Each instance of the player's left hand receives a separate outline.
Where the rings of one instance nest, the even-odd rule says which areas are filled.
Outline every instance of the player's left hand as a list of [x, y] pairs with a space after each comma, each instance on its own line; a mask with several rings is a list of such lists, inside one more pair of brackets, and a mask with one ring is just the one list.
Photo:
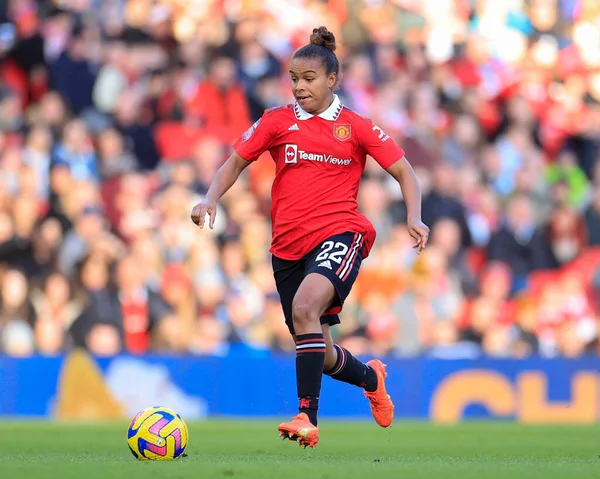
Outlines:
[[427, 245], [430, 229], [420, 220], [412, 220], [408, 219], [407, 223], [409, 235], [415, 240], [414, 248], [417, 250], [417, 254], [420, 254]]

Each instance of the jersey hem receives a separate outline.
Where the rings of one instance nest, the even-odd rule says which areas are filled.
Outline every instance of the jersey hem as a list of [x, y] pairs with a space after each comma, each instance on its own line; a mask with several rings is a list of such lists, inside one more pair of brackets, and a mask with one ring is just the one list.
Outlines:
[[[334, 230], [329, 233], [325, 237], [320, 239], [313, 244], [311, 242], [311, 246], [299, 256], [290, 256], [278, 254], [277, 255], [272, 246], [269, 250], [271, 254], [280, 259], [287, 261], [296, 261], [301, 259], [314, 250], [317, 246], [328, 238], [339, 234], [348, 233], [359, 233], [363, 235], [367, 236], [367, 232], [363, 231], [354, 231], [350, 229], [346, 228], [340, 228], [340, 230]], [[369, 250], [365, 250], [366, 254], [364, 257], [365, 259], [368, 255]], [[363, 246], [363, 250], [368, 245], [366, 243]]]

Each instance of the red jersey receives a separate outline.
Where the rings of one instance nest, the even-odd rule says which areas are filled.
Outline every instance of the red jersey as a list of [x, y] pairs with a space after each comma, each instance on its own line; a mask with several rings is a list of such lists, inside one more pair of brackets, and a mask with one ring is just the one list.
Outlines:
[[404, 151], [387, 135], [370, 121], [346, 108], [335, 94], [333, 102], [327, 110], [318, 115], [309, 114], [296, 103], [267, 110], [260, 119], [235, 142], [234, 149], [237, 154], [248, 161], [255, 161], [264, 152], [268, 150], [276, 165], [276, 173], [272, 188], [271, 218], [272, 222], [272, 245], [270, 251], [277, 257], [287, 260], [296, 260], [301, 258], [330, 236], [346, 232], [357, 232], [363, 234], [365, 241], [364, 257], [368, 256], [376, 235], [373, 224], [358, 211], [357, 195], [361, 175], [365, 167], [367, 154], [371, 156], [385, 169], [404, 157]]

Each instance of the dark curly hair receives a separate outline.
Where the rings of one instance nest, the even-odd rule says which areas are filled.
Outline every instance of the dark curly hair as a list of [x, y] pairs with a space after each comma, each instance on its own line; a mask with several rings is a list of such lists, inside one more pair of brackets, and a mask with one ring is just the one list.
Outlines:
[[334, 53], [336, 49], [336, 40], [334, 35], [326, 27], [322, 26], [314, 29], [310, 37], [310, 42], [296, 51], [293, 56], [293, 59], [298, 58], [320, 58], [328, 75], [335, 73], [337, 77], [336, 82], [336, 86], [339, 84], [340, 66], [337, 56]]

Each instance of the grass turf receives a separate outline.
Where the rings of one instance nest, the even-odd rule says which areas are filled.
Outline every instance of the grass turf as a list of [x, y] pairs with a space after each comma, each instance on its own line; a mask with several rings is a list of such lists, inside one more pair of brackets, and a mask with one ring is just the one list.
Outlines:
[[170, 479], [205, 478], [302, 478], [309, 479], [360, 478], [384, 479], [389, 478], [484, 479], [559, 479], [583, 479], [600, 477], [600, 429], [596, 427], [537, 427], [503, 423], [473, 423], [444, 427], [421, 423], [397, 423], [391, 428], [383, 430], [371, 423], [346, 423], [323, 420], [320, 426], [321, 442], [316, 450], [299, 448], [295, 443], [279, 440], [276, 430], [277, 421], [214, 421], [190, 424], [190, 443], [187, 450], [188, 457], [172, 462], [140, 462], [133, 457], [127, 447], [125, 438], [126, 424], [75, 425], [29, 422], [0, 422], [0, 477], [32, 479], [45, 478], [76, 479], [145, 479], [159, 475]]

